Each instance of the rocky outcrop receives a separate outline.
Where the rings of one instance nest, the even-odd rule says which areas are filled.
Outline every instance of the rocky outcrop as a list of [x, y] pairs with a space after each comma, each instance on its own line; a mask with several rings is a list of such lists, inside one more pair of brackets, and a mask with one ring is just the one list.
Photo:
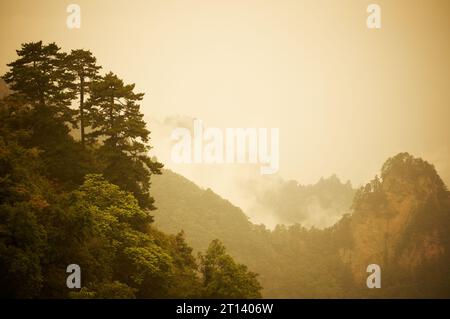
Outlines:
[[[364, 287], [368, 275], [366, 269], [369, 264], [378, 264], [382, 270], [384, 287], [383, 292], [403, 296], [401, 290], [412, 285], [414, 289], [408, 289], [408, 294], [417, 290], [429, 288], [439, 284], [439, 277], [444, 279], [448, 271], [449, 241], [448, 231], [450, 227], [450, 198], [449, 193], [432, 165], [420, 159], [415, 158], [406, 153], [401, 153], [387, 161], [383, 167], [381, 177], [375, 179], [357, 192], [354, 201], [353, 214], [341, 223], [347, 223], [346, 231], [349, 231], [350, 245], [341, 249], [340, 253], [345, 263], [350, 267], [356, 287]], [[436, 278], [430, 281], [430, 274]]]

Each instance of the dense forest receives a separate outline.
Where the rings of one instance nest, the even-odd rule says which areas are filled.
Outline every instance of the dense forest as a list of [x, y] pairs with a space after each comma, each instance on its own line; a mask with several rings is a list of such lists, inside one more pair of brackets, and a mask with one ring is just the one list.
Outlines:
[[[3, 78], [7, 85], [0, 85], [0, 296], [14, 298], [243, 298], [275, 297], [300, 298], [351, 298], [450, 297], [450, 193], [432, 165], [407, 153], [400, 153], [386, 160], [378, 176], [357, 190], [333, 177], [308, 186], [288, 182], [261, 195], [260, 202], [276, 212], [286, 225], [279, 225], [273, 230], [251, 223], [243, 211], [209, 189], [202, 189], [182, 176], [163, 168], [163, 164], [148, 155], [151, 148], [150, 133], [139, 107], [144, 96], [111, 72], [104, 73], [93, 54], [85, 50], [62, 51], [55, 43], [24, 43]], [[367, 289], [367, 265], [376, 263], [382, 268], [382, 289]], [[307, 226], [309, 217], [315, 210], [326, 211], [326, 216], [334, 218], [338, 222], [322, 229]], [[70, 264], [79, 264], [82, 272], [82, 289], [68, 289], [66, 267]]]
[[[8, 87], [3, 86], [0, 104], [0, 275], [1, 297], [24, 298], [169, 298], [177, 297], [204, 298], [259, 298], [261, 289], [257, 275], [232, 259], [220, 241], [213, 239], [203, 253], [195, 257], [182, 232], [168, 236], [153, 226], [154, 199], [150, 195], [150, 176], [161, 173], [163, 165], [148, 156], [150, 131], [146, 127], [139, 104], [144, 94], [134, 92], [134, 84], [126, 84], [116, 75], [111, 72], [101, 75], [96, 59], [90, 51], [76, 49], [66, 54], [54, 43], [25, 43], [17, 52], [17, 59], [8, 64], [9, 70], [3, 77]], [[66, 286], [66, 267], [71, 264], [79, 264], [82, 274], [82, 289], [71, 289]], [[79, 139], [74, 139], [71, 134], [75, 128], [80, 132]]]
[[[448, 231], [450, 227], [450, 194], [431, 164], [405, 153], [401, 153], [385, 161], [380, 175], [356, 191], [350, 212], [334, 225], [324, 229], [306, 228], [299, 224], [289, 226], [279, 225], [272, 231], [261, 225], [252, 224], [241, 210], [209, 189], [203, 190], [185, 178], [168, 170], [154, 178], [153, 193], [161, 201], [155, 213], [155, 223], [161, 229], [173, 234], [183, 228], [187, 241], [198, 251], [205, 249], [212, 238], [220, 238], [228, 248], [231, 255], [260, 275], [264, 297], [305, 298], [356, 298], [363, 297], [386, 298], [405, 298], [450, 297], [450, 237]], [[382, 289], [367, 289], [367, 266], [373, 263], [380, 265], [382, 272]], [[337, 184], [335, 179], [331, 177], [329, 186], [323, 187], [324, 180], [319, 183], [321, 189], [335, 188]], [[339, 194], [343, 194], [342, 185], [337, 188]], [[298, 192], [298, 184], [291, 187]], [[289, 209], [295, 211], [295, 206]]]

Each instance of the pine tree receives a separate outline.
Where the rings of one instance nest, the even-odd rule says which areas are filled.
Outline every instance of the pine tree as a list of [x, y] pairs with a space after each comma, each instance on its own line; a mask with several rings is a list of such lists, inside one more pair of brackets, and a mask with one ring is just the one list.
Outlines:
[[85, 128], [87, 124], [85, 120], [85, 111], [84, 106], [86, 94], [90, 93], [90, 88], [89, 84], [94, 80], [98, 78], [98, 70], [102, 67], [96, 65], [96, 59], [90, 51], [86, 50], [72, 50], [66, 59], [66, 64], [68, 69], [73, 75], [77, 82], [74, 85], [74, 90], [77, 95], [79, 95], [79, 117], [80, 127], [81, 143], [84, 148], [85, 144]]
[[71, 84], [74, 79], [73, 75], [65, 68], [64, 61], [66, 58], [66, 54], [61, 52], [59, 47], [54, 43], [43, 45], [42, 41], [22, 44], [22, 48], [17, 51], [19, 58], [15, 61], [8, 64], [10, 71], [6, 73], [3, 77], [13, 91], [15, 95], [20, 95], [34, 108], [52, 117], [60, 119], [64, 121], [71, 121], [74, 113], [70, 108], [71, 101], [74, 97], [74, 93], [70, 90]]
[[93, 131], [87, 135], [91, 142], [102, 140], [103, 144], [99, 151], [104, 166], [103, 174], [109, 181], [134, 194], [143, 208], [153, 209], [153, 199], [149, 196], [150, 178], [151, 174], [161, 174], [160, 170], [163, 165], [153, 160], [147, 155], [150, 148], [148, 144], [150, 132], [147, 128], [138, 103], [143, 97], [143, 93], [134, 93], [134, 84], [125, 85], [123, 81], [111, 72], [90, 84], [91, 95], [87, 103]]
[[42, 151], [42, 159], [46, 167], [47, 177], [61, 181], [71, 181], [74, 186], [81, 182], [83, 177], [90, 169], [80, 145], [76, 143], [70, 134], [68, 123], [76, 124], [76, 111], [70, 107], [75, 95], [74, 87], [75, 75], [67, 67], [67, 53], [60, 52], [60, 48], [54, 43], [44, 44], [41, 41], [23, 44], [20, 50], [17, 50], [18, 58], [9, 64], [10, 70], [5, 74], [4, 79], [9, 85], [13, 92], [8, 98], [8, 103], [14, 103], [22, 106], [28, 112], [23, 112], [19, 120], [15, 121], [16, 129], [25, 130], [31, 133], [20, 140], [25, 147], [36, 147]]

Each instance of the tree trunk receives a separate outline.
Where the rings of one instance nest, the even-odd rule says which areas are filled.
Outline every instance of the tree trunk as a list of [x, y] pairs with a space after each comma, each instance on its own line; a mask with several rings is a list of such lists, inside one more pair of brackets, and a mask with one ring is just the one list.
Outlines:
[[[111, 102], [110, 111], [110, 119], [111, 123], [110, 124], [111, 132], [115, 132], [114, 131], [114, 109], [113, 111], [114, 105], [114, 96], [115, 95], [111, 94]], [[112, 133], [111, 140], [112, 138], [112, 143], [115, 147], [117, 142], [116, 134], [114, 133]]]
[[85, 146], [85, 135], [84, 116], [84, 77], [81, 77], [80, 80], [80, 126], [81, 138], [81, 142], [83, 149]]

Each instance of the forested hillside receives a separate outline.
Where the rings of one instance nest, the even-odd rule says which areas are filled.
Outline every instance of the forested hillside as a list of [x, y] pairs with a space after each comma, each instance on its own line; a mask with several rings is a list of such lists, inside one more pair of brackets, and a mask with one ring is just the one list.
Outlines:
[[[150, 131], [139, 108], [144, 96], [112, 72], [103, 72], [92, 52], [84, 50], [63, 51], [54, 43], [35, 42], [22, 45], [15, 60], [8, 64], [9, 71], [2, 77], [10, 88], [3, 88], [0, 103], [0, 275], [1, 297], [27, 298], [241, 298], [278, 297], [298, 298], [383, 297], [450, 297], [450, 194], [432, 164], [404, 152], [387, 159], [378, 176], [356, 191], [347, 183], [341, 183], [336, 177], [320, 180], [316, 185], [304, 186], [292, 181], [261, 195], [260, 202], [278, 213], [288, 226], [279, 225], [273, 230], [251, 223], [243, 211], [209, 189], [202, 189], [187, 179], [169, 170], [148, 154], [151, 148]], [[366, 284], [368, 264], [379, 264], [382, 274], [382, 289], [368, 289]], [[82, 288], [69, 289], [65, 283], [69, 264], [79, 264], [82, 275]], [[322, 229], [307, 227], [316, 213], [337, 221]]]
[[[260, 225], [252, 225], [241, 210], [209, 190], [203, 190], [181, 176], [169, 171], [154, 179], [153, 191], [156, 198], [171, 196], [172, 201], [162, 200], [155, 213], [156, 225], [171, 234], [183, 229], [187, 240], [195, 249], [202, 250], [213, 237], [222, 240], [236, 259], [248, 265], [251, 270], [259, 273], [266, 297], [413, 297], [450, 297], [449, 270], [450, 242], [448, 232], [450, 228], [450, 194], [431, 164], [403, 152], [386, 161], [379, 176], [356, 192], [352, 207], [352, 213], [347, 215], [335, 225], [323, 230], [305, 228], [298, 224], [288, 227], [280, 225], [271, 231]], [[366, 289], [366, 266], [375, 263], [382, 267], [383, 289]]]
[[[211, 242], [204, 253], [196, 258], [185, 241], [183, 233], [167, 235], [157, 230], [153, 225], [154, 200], [150, 193], [150, 177], [161, 172], [162, 164], [148, 157], [150, 133], [144, 121], [139, 104], [144, 94], [135, 92], [134, 84], [126, 84], [116, 75], [111, 72], [101, 75], [95, 58], [89, 50], [74, 50], [66, 54], [54, 43], [25, 43], [17, 52], [18, 58], [9, 64], [9, 71], [3, 77], [13, 92], [0, 101], [0, 297], [15, 298], [196, 298], [259, 298], [261, 288], [256, 275], [230, 257], [222, 243], [217, 240]], [[82, 287], [71, 289], [66, 284], [67, 266], [77, 264], [81, 270]], [[80, 138], [74, 139], [69, 131], [79, 127]]]
[[[265, 226], [252, 224], [241, 210], [208, 189], [203, 190], [183, 177], [168, 170], [164, 170], [162, 176], [154, 176], [152, 190], [155, 197], [162, 199], [154, 213], [155, 217], [155, 224], [169, 233], [176, 233], [183, 229], [187, 240], [196, 250], [202, 251], [212, 239], [217, 238], [224, 242], [232, 255], [237, 260], [249, 266], [250, 270], [259, 273], [265, 297], [288, 297], [292, 298], [307, 297], [345, 297], [345, 292], [342, 284], [346, 283], [345, 278], [349, 275], [339, 257], [337, 247], [331, 238], [331, 230], [307, 229], [298, 224], [289, 227], [281, 225], [277, 226], [274, 231], [267, 230]], [[172, 200], [162, 200], [170, 196]]]

